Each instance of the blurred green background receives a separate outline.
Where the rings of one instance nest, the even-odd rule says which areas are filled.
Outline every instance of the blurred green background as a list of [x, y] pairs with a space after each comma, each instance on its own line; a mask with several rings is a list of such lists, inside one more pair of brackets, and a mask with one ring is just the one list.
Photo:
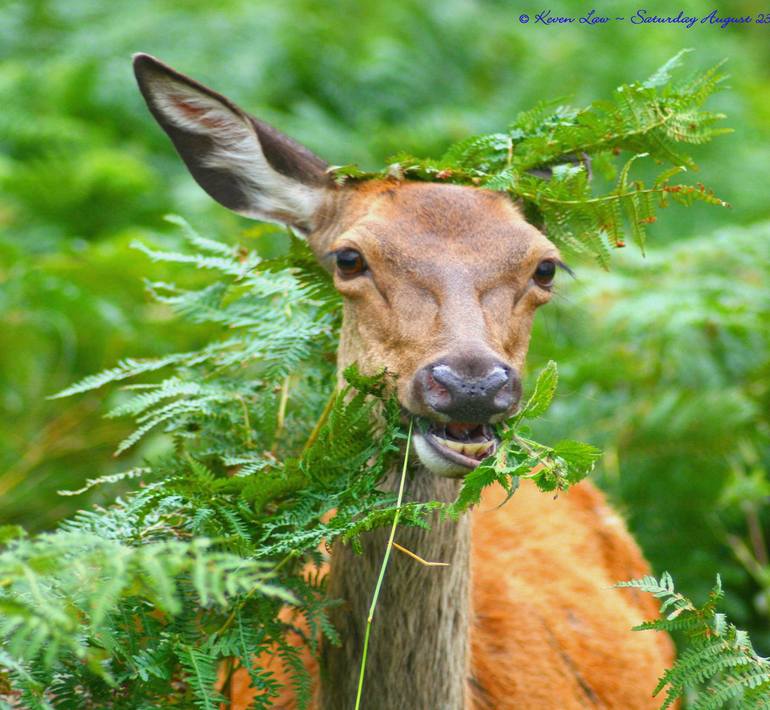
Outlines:
[[[281, 248], [252, 225], [211, 202], [193, 182], [141, 102], [129, 65], [132, 51], [148, 51], [236, 99], [241, 105], [299, 139], [335, 165], [355, 162], [373, 169], [399, 150], [430, 156], [469, 134], [503, 128], [515, 114], [542, 99], [561, 97], [577, 105], [608, 95], [618, 84], [644, 78], [682, 47], [694, 47], [687, 66], [694, 72], [727, 57], [730, 88], [713, 99], [711, 109], [725, 112], [735, 132], [693, 152], [702, 169], [698, 177], [733, 205], [728, 211], [702, 205], [667, 210], [654, 228], [646, 260], [630, 248], [617, 253], [612, 273], [600, 272], [589, 262], [574, 264], [579, 278], [561, 282], [557, 298], [538, 318], [529, 371], [553, 357], [560, 363], [561, 382], [556, 405], [537, 435], [592, 440], [607, 451], [596, 477], [624, 513], [657, 571], [671, 570], [683, 592], [700, 597], [721, 571], [734, 620], [750, 629], [760, 650], [770, 652], [770, 573], [767, 544], [770, 450], [770, 201], [767, 184], [770, 149], [770, 26], [634, 26], [626, 22], [603, 27], [522, 25], [517, 17], [546, 7], [497, 1], [223, 0], [219, 3], [159, 0], [4, 0], [0, 13], [0, 520], [42, 530], [79, 507], [109, 500], [115, 488], [67, 498], [56, 491], [80, 487], [86, 478], [129, 468], [165, 444], [158, 438], [116, 461], [111, 453], [131, 424], [103, 419], [109, 392], [68, 400], [48, 400], [49, 394], [124, 357], [152, 355], [197, 346], [207, 333], [178, 325], [144, 293], [143, 279], [194, 279], [149, 261], [129, 245], [134, 239], [169, 244], [174, 238], [161, 216], [176, 211], [208, 235], [274, 252]], [[758, 13], [764, 8], [748, 3], [684, 2], [677, 7], [692, 15]], [[547, 5], [554, 15], [585, 12], [584, 5], [554, 0]], [[649, 2], [648, 13], [671, 13], [671, 3]], [[618, 2], [609, 14], [633, 14], [637, 6]]]

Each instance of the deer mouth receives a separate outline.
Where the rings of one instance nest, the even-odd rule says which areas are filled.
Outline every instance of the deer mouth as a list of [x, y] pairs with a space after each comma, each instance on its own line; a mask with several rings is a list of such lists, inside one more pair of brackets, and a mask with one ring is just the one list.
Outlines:
[[498, 445], [498, 439], [492, 427], [488, 424], [452, 422], [448, 423], [435, 422], [423, 419], [418, 421], [418, 430], [414, 436], [415, 449], [422, 462], [427, 468], [440, 475], [455, 477], [464, 475], [478, 466], [481, 461], [494, 453]]

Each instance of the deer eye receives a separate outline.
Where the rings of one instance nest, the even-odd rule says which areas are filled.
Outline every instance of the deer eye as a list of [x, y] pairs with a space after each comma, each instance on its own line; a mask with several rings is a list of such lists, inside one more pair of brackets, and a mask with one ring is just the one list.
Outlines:
[[556, 270], [556, 262], [550, 259], [546, 259], [539, 263], [535, 271], [533, 278], [536, 284], [542, 288], [550, 288], [553, 282]]
[[337, 268], [340, 274], [345, 277], [352, 277], [363, 273], [367, 268], [366, 262], [360, 252], [353, 249], [343, 249], [335, 253]]

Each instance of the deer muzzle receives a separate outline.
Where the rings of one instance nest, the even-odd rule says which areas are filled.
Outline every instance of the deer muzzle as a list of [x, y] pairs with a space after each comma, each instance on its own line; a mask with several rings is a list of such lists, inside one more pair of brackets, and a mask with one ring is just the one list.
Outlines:
[[414, 379], [413, 392], [427, 416], [420, 418], [414, 439], [416, 451], [422, 463], [431, 471], [442, 476], [459, 477], [476, 468], [481, 461], [495, 452], [498, 441], [491, 423], [499, 421], [516, 408], [521, 395], [521, 385], [519, 377], [513, 368], [493, 357], [466, 357], [459, 358], [444, 358], [420, 369]]

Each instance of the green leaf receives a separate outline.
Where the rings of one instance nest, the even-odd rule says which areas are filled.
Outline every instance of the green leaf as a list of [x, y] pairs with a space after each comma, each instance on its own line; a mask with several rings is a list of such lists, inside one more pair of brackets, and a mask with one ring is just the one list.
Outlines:
[[20, 526], [16, 525], [10, 525], [0, 525], [0, 544], [5, 544], [12, 541], [24, 538], [27, 534], [25, 530]]
[[688, 53], [694, 51], [689, 48], [680, 51], [666, 62], [643, 83], [644, 88], [656, 88], [664, 85], [670, 81], [671, 77], [672, 71], [680, 67], [682, 63], [682, 58]]
[[567, 468], [568, 473], [567, 477], [570, 482], [576, 482], [571, 479], [577, 477], [582, 478], [584, 475], [592, 470], [595, 464], [602, 456], [602, 451], [596, 447], [586, 443], [570, 440], [564, 440], [557, 443], [553, 446], [553, 454], [563, 460]]
[[544, 369], [539, 373], [533, 393], [519, 414], [519, 418], [535, 419], [545, 413], [551, 404], [553, 398], [558, 384], [558, 371], [555, 361], [549, 361]]
[[179, 648], [178, 657], [185, 670], [185, 677], [192, 691], [194, 706], [203, 710], [219, 710], [220, 704], [225, 702], [225, 698], [214, 688], [217, 679], [216, 659], [199, 649], [186, 645]]

